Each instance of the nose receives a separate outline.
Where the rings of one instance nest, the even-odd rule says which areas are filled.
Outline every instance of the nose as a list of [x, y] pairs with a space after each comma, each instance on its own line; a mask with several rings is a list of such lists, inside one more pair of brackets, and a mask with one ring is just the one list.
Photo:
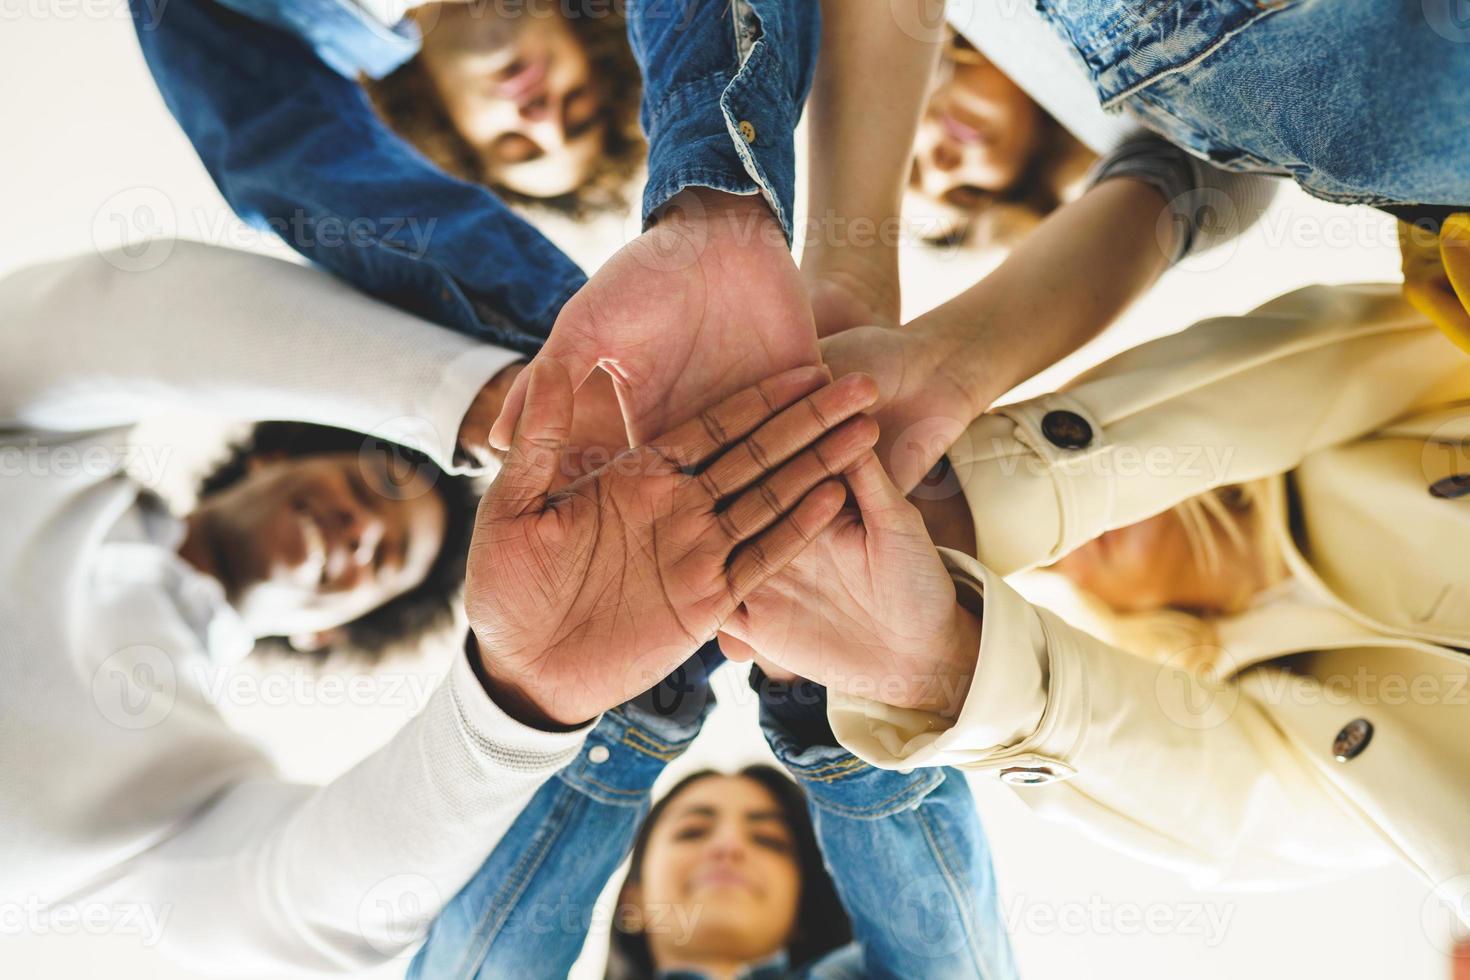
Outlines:
[[335, 514], [343, 535], [343, 541], [351, 567], [358, 568], [366, 567], [372, 563], [374, 554], [383, 537], [384, 525], [380, 516], [371, 510], [358, 506], [349, 505], [340, 507]]
[[743, 861], [746, 855], [746, 842], [743, 834], [734, 826], [727, 824], [721, 827], [709, 838], [706, 850], [706, 857], [712, 860], [735, 862]]

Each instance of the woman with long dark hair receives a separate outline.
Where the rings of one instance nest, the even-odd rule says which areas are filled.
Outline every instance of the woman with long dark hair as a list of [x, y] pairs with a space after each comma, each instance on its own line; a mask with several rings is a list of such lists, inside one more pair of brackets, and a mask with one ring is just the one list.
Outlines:
[[598, 915], [597, 898], [616, 869], [632, 853], [610, 924], [609, 980], [709, 980], [908, 976], [1011, 978], [1015, 973], [986, 842], [966, 781], [953, 770], [885, 771], [866, 765], [838, 746], [826, 722], [825, 691], [806, 681], [774, 681], [754, 667], [751, 684], [760, 693], [762, 729], [784, 771], [760, 764], [729, 775], [706, 769], [682, 778], [648, 809], [653, 781], [692, 741], [713, 703], [704, 677], [720, 655], [713, 645], [648, 694], [603, 716], [576, 761], [545, 785], [469, 884], [446, 906], [409, 971], [410, 978], [566, 977]]

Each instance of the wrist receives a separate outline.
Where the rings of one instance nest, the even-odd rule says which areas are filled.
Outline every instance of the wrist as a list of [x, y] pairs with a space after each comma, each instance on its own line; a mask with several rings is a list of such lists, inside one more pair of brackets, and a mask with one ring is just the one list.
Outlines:
[[478, 635], [472, 629], [465, 652], [473, 673], [487, 696], [510, 718], [529, 727], [548, 732], [568, 732], [587, 724], [585, 720], [573, 722], [560, 718], [543, 706], [535, 695], [526, 687], [492, 667], [494, 661], [489, 657]]
[[815, 306], [823, 304], [836, 307], [836, 314], [850, 326], [897, 326], [901, 316], [901, 293], [899, 281], [899, 259], [897, 249], [885, 243], [828, 245], [813, 238], [829, 235], [827, 229], [809, 229], [809, 237], [802, 257], [801, 272]]
[[915, 336], [917, 348], [926, 351], [925, 367], [932, 382], [930, 389], [954, 392], [965, 404], [955, 406], [955, 418], [973, 420], [988, 411], [995, 401], [1025, 378], [1015, 377], [1004, 336], [991, 329], [989, 319], [980, 312], [963, 318], [947, 315], [942, 306], [904, 325], [903, 329]]
[[967, 698], [977, 664], [982, 632], [982, 617], [956, 601], [953, 619], [949, 628], [942, 633], [945, 640], [932, 666], [920, 696], [912, 703], [905, 706], [938, 714], [952, 722], [956, 720]]

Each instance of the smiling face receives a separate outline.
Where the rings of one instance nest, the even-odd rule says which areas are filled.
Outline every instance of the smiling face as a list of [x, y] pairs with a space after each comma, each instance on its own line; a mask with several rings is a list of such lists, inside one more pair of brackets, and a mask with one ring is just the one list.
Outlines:
[[589, 179], [607, 142], [603, 100], [595, 84], [591, 60], [564, 18], [552, 10], [531, 5], [519, 16], [505, 16], [484, 5], [451, 3], [419, 8], [415, 15], [424, 28], [422, 62], [450, 122], [478, 157], [486, 180], [532, 198], [552, 198], [573, 192]]
[[1003, 194], [1016, 186], [1041, 150], [1045, 129], [1044, 113], [1010, 78], [971, 48], [956, 48], [941, 66], [944, 73], [926, 105], [915, 144], [911, 188], [931, 200], [962, 211], [972, 211], [983, 205], [990, 195]]
[[748, 964], [769, 958], [788, 944], [796, 924], [802, 884], [794, 836], [779, 802], [761, 783], [746, 777], [707, 776], [688, 785], [668, 804], [650, 833], [641, 866], [637, 903], [642, 910], [648, 944], [658, 968], [713, 962]]
[[403, 470], [399, 459], [385, 450], [367, 449], [360, 453], [328, 453], [299, 457], [250, 459], [244, 479], [204, 499], [189, 520], [203, 529], [216, 571], [231, 602], [257, 636], [308, 636], [348, 624], [421, 584], [443, 545], [447, 514], [445, 504], [422, 469]]

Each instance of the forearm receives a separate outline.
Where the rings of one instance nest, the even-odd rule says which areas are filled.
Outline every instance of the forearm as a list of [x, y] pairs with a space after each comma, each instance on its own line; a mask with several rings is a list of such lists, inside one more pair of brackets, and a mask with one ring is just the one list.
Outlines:
[[898, 317], [898, 249], [902, 236], [898, 220], [917, 127], [945, 32], [942, 18], [924, 16], [929, 5], [920, 0], [880, 3], [825, 0], [822, 5], [822, 41], [812, 96], [808, 132], [808, 199], [809, 215], [802, 264], [807, 280], [839, 277], [842, 285], [874, 290], [874, 302]]
[[672, 759], [681, 754], [698, 734], [713, 705], [707, 682], [714, 658], [705, 649], [642, 697], [603, 715], [575, 760], [541, 788], [474, 876], [440, 914], [409, 971], [410, 979], [443, 977], [566, 976], [581, 950], [600, 891], [628, 853], [649, 802], [652, 787]]
[[[873, 769], [840, 747], [811, 743], [794, 721], [799, 712], [773, 710], [763, 694], [762, 725], [774, 753], [806, 792], [823, 857], [852, 923], [855, 943], [861, 950], [864, 977], [930, 975], [1008, 978], [1016, 973], [1001, 915], [989, 849], [965, 778], [953, 770], [919, 769], [901, 772]], [[922, 935], [916, 929], [915, 910], [921, 909]]]
[[295, 38], [238, 15], [208, 0], [175, 0], [164, 16], [154, 16], [142, 0], [132, 0], [141, 47], [162, 95], [229, 204], [244, 220], [277, 234], [294, 249], [371, 294], [461, 332], [535, 354], [566, 299], [586, 282], [581, 270], [525, 220], [518, 217], [485, 188], [451, 178], [387, 128], [377, 116], [359, 86], [335, 72]]
[[923, 331], [946, 355], [942, 360], [948, 370], [960, 372], [980, 411], [1001, 394], [1072, 353], [1100, 333], [1159, 277], [1171, 261], [1173, 232], [1166, 222], [1161, 241], [1159, 216], [1166, 203], [1153, 188], [1131, 179], [1105, 181], [1053, 213], [1010, 254], [1001, 266], [966, 292], [912, 322], [911, 328]]
[[25, 427], [77, 431], [129, 424], [166, 411], [182, 411], [234, 420], [278, 419], [310, 422], [376, 434], [424, 452], [444, 466], [452, 465], [457, 434], [466, 409], [487, 381], [519, 356], [417, 319], [356, 292], [317, 271], [277, 259], [179, 241], [161, 266], [147, 271], [126, 271], [107, 255], [92, 255], [25, 270], [0, 282], [0, 305], [7, 327], [0, 334], [0, 363], [11, 365], [0, 388], [0, 420]]
[[439, 909], [461, 887], [545, 781], [577, 754], [587, 733], [549, 734], [523, 728], [496, 711], [460, 660], [421, 713], [382, 748], [330, 784], [318, 788], [261, 780], [237, 783], [172, 836], [128, 866], [114, 887], [118, 894], [164, 902], [171, 913], [163, 942], [172, 955], [198, 964], [230, 962], [233, 968], [267, 975], [300, 968], [323, 970], [360, 969], [393, 958], [420, 938]]
[[644, 76], [642, 121], [649, 138], [649, 175], [644, 194], [644, 220], [649, 222], [686, 187], [706, 187], [731, 194], [760, 195], [781, 225], [789, 242], [792, 235], [795, 159], [793, 135], [810, 85], [818, 47], [819, 21], [816, 0], [727, 0], [631, 0], [628, 4], [629, 39]]

